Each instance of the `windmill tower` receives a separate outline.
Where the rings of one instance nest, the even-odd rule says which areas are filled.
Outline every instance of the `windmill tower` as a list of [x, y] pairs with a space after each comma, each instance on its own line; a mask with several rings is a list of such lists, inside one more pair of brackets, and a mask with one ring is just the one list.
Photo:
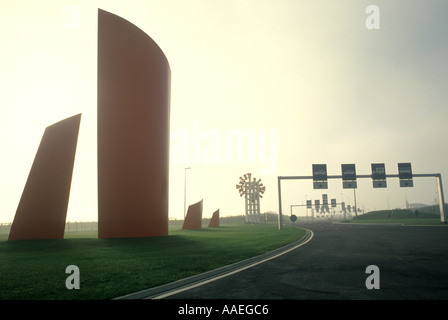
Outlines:
[[244, 178], [240, 176], [240, 180], [236, 187], [239, 191], [240, 197], [245, 196], [245, 219], [246, 223], [257, 224], [261, 223], [260, 214], [260, 200], [263, 196], [262, 195], [265, 191], [265, 186], [261, 183], [261, 179], [252, 178], [250, 173], [244, 174]]

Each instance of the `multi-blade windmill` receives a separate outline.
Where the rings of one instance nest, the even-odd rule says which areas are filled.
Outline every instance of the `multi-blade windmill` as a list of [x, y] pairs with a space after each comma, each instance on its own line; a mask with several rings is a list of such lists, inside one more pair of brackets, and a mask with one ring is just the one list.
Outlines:
[[239, 191], [240, 197], [245, 196], [245, 207], [246, 223], [260, 223], [260, 199], [265, 191], [265, 186], [261, 183], [261, 179], [257, 179], [251, 176], [251, 172], [246, 174], [244, 174], [244, 178], [240, 176], [240, 180], [236, 187]]

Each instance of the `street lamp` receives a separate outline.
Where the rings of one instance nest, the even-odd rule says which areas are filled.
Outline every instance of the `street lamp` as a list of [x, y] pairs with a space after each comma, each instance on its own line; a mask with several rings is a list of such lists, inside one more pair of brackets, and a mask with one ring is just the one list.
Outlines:
[[187, 169], [191, 169], [191, 167], [186, 167], [184, 173], [184, 219], [185, 221], [186, 213], [186, 175]]

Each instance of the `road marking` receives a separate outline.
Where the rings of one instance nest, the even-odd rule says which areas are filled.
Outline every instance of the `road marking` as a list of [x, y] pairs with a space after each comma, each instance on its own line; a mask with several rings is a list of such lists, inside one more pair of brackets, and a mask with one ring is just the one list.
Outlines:
[[161, 299], [198, 287], [212, 282], [226, 277], [237, 273], [255, 266], [265, 262], [276, 258], [298, 248], [299, 247], [309, 242], [314, 237], [314, 233], [311, 230], [305, 229], [310, 233], [310, 237], [304, 242], [300, 243], [297, 245], [284, 251], [272, 256], [240, 268], [220, 275], [206, 280], [177, 289], [155, 296], [150, 297], [144, 299], [155, 299], [153, 300]]

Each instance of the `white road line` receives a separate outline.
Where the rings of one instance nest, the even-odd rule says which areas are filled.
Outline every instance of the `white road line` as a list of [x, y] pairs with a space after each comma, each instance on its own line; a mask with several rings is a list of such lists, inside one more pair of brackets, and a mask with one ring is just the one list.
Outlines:
[[265, 259], [258, 261], [246, 266], [242, 267], [238, 269], [206, 280], [184, 287], [167, 292], [160, 295], [145, 299], [162, 299], [172, 295], [198, 287], [206, 284], [223, 278], [237, 273], [255, 266], [265, 262], [276, 258], [298, 248], [299, 247], [309, 242], [314, 237], [314, 233], [310, 230], [306, 230], [312, 234], [306, 241], [295, 246], [287, 250], [275, 255]]

